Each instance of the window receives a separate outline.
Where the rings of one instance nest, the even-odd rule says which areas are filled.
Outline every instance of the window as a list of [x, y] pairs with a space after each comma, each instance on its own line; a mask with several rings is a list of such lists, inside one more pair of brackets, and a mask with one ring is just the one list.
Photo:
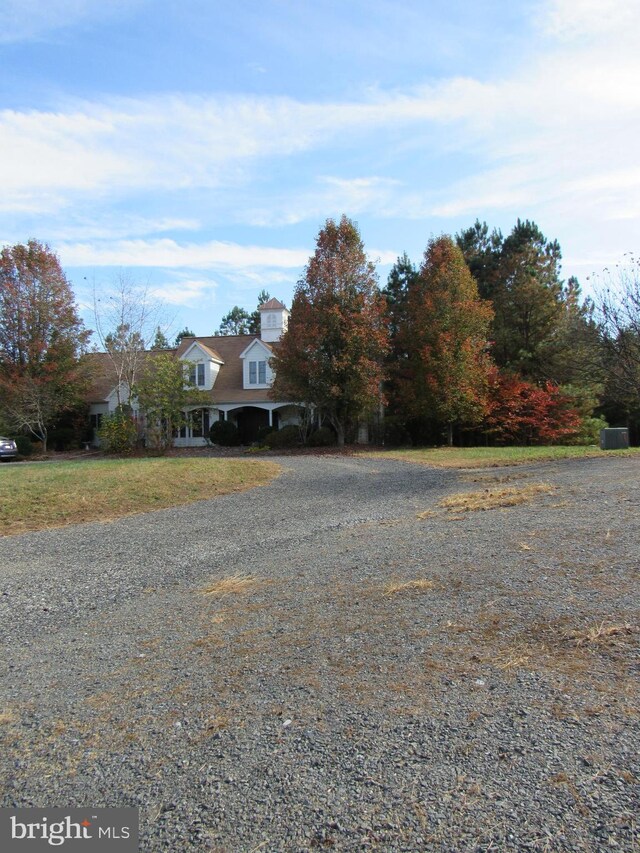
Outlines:
[[209, 409], [200, 409], [189, 412], [186, 418], [186, 422], [180, 429], [179, 434], [181, 438], [198, 437], [204, 437], [208, 436], [210, 427], [210, 414]]
[[205, 385], [205, 367], [204, 363], [200, 363], [196, 364], [191, 364], [189, 368], [189, 384], [201, 387]]
[[92, 414], [90, 418], [91, 425], [93, 429], [97, 430], [100, 428], [102, 420], [102, 413]]
[[266, 384], [267, 380], [266, 375], [266, 361], [249, 361], [249, 384]]
[[192, 435], [194, 437], [200, 437], [207, 436], [209, 432], [209, 409], [202, 409], [200, 410], [196, 410], [191, 413]]

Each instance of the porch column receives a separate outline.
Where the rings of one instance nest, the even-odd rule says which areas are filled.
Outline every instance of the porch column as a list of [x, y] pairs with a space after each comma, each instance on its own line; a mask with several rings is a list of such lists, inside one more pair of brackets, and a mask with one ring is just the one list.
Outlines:
[[269, 428], [273, 427], [273, 410], [270, 408], [268, 411], [268, 418]]

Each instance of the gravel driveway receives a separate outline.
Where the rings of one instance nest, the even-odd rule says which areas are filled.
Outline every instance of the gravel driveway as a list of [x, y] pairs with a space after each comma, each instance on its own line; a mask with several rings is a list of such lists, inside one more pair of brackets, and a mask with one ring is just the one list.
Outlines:
[[[508, 850], [561, 851], [639, 850], [638, 604], [640, 459], [593, 459], [473, 472], [439, 470], [373, 457], [282, 457], [283, 473], [269, 487], [105, 524], [90, 524], [0, 540], [1, 806], [139, 806], [143, 851], [304, 851], [317, 849], [399, 851]], [[437, 506], [446, 494], [548, 483], [527, 505], [455, 514]], [[245, 587], [216, 594], [213, 583], [240, 575]]]

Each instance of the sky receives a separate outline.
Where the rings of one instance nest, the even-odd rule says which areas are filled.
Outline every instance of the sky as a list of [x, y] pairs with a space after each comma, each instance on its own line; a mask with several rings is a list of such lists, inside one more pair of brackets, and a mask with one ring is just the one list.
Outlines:
[[640, 249], [640, 2], [629, 0], [272, 0], [0, 0], [0, 245], [12, 245], [33, 238], [46, 242], [59, 255], [88, 326], [93, 328], [92, 293], [106, 297], [120, 278], [146, 288], [166, 309], [163, 315], [168, 336], [187, 326], [198, 335], [214, 334], [223, 315], [236, 304], [253, 311], [262, 288], [288, 305], [325, 220], [346, 214], [358, 223], [365, 246], [384, 284], [393, 261], [405, 251], [418, 264], [430, 238], [469, 227], [477, 218], [508, 233], [518, 218], [534, 220], [549, 239], [558, 239], [563, 251], [563, 278], [576, 274], [588, 293], [588, 276]]

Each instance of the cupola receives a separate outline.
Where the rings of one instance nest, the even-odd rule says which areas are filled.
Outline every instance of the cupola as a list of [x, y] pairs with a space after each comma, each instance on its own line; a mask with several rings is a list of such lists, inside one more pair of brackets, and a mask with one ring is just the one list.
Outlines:
[[289, 313], [284, 304], [274, 298], [259, 306], [261, 324], [260, 325], [260, 336], [263, 341], [270, 343], [278, 341], [287, 329]]

